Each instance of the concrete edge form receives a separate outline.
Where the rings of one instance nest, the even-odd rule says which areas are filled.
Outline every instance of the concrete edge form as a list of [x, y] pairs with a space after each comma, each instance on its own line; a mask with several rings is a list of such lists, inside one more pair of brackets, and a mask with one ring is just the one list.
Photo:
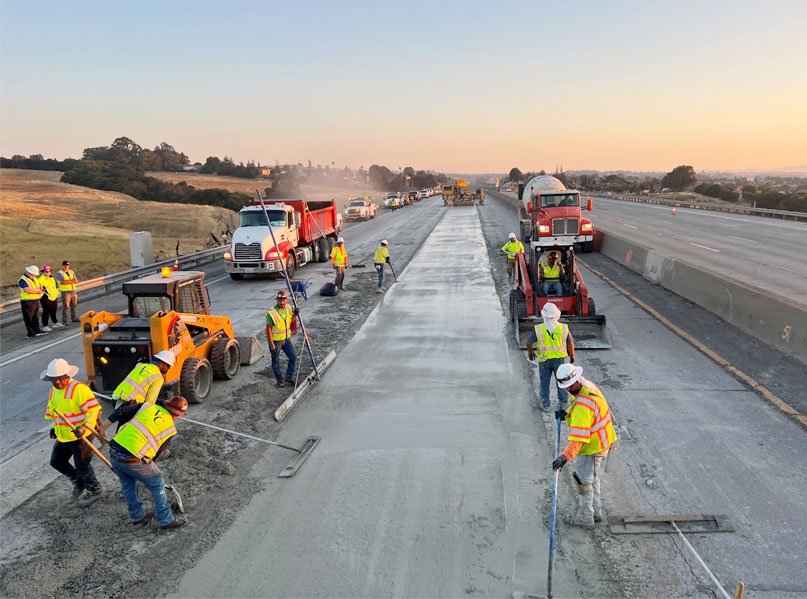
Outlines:
[[705, 309], [763, 342], [807, 364], [807, 311], [791, 303], [785, 298], [698, 268], [680, 260], [669, 257], [635, 242], [598, 228], [595, 238], [595, 250], [651, 281]]

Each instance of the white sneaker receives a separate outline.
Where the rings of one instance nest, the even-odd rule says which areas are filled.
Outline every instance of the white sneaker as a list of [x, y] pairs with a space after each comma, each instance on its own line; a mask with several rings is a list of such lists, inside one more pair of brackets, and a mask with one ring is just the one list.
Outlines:
[[54, 328], [61, 328], [65, 326], [64, 324], [57, 322], [53, 324]]
[[51, 328], [47, 326], [43, 326], [42, 329], [43, 331], [48, 332], [52, 331], [52, 329]]

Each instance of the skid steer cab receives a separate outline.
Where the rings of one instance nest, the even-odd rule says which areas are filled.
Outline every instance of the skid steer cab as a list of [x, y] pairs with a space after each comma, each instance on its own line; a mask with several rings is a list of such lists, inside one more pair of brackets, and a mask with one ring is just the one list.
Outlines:
[[210, 393], [213, 378], [232, 379], [238, 373], [241, 363], [239, 342], [234, 336], [230, 318], [209, 314], [209, 297], [204, 284], [204, 271], [170, 271], [123, 283], [122, 290], [128, 301], [127, 314], [89, 311], [81, 317], [85, 366], [90, 387], [101, 393], [112, 393], [137, 363], [150, 362], [153, 355], [162, 350], [171, 351], [176, 357], [175, 363], [166, 374], [161, 396], [182, 395], [191, 403], [201, 403]]

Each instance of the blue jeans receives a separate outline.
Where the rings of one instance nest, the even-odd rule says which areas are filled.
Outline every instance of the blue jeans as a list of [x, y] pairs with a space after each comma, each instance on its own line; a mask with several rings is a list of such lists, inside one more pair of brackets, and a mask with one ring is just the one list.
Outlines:
[[122, 491], [127, 504], [130, 517], [134, 523], [145, 517], [146, 512], [136, 486], [138, 480], [150, 491], [154, 502], [156, 516], [159, 525], [164, 526], [173, 522], [174, 518], [170, 504], [167, 499], [163, 477], [160, 470], [153, 462], [147, 463], [141, 462], [129, 464], [116, 460], [113, 455], [111, 461], [114, 471], [118, 475]]
[[[294, 381], [294, 376], [297, 358], [295, 347], [290, 338], [284, 341], [272, 342], [275, 344], [282, 342], [281, 349], [288, 358], [289, 362], [287, 367], [285, 381]], [[272, 368], [277, 381], [283, 380], [280, 365], [280, 351], [274, 351], [274, 347], [270, 346], [270, 352]]]
[[562, 296], [563, 294], [561, 283], [557, 281], [553, 282], [543, 282], [542, 289], [544, 296], [548, 296], [551, 290], [554, 290], [557, 296]]
[[[557, 377], [556, 372], [560, 365], [564, 363], [565, 358], [551, 358], [539, 363], [540, 391], [540, 398], [542, 407], [546, 408], [550, 407], [549, 388], [551, 379], [554, 373], [557, 381]], [[568, 400], [568, 391], [559, 387], [557, 389], [559, 407], [564, 408]]]
[[376, 268], [378, 275], [378, 287], [382, 287], [384, 278], [384, 264], [377, 264], [376, 262], [375, 267]]

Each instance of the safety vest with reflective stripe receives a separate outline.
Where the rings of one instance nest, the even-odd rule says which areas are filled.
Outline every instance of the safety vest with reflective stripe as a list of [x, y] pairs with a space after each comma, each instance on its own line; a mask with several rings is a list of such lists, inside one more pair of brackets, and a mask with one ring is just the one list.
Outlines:
[[20, 288], [20, 300], [38, 300], [41, 296], [42, 288], [37, 278], [31, 278], [25, 275], [23, 275], [19, 280], [18, 285], [21, 281], [28, 287], [38, 291], [38, 293], [29, 293]]
[[58, 272], [56, 277], [59, 284], [59, 290], [63, 292], [76, 290], [76, 283], [65, 284], [61, 281], [66, 280], [71, 280], [75, 278], [75, 275], [73, 271], [69, 269], [65, 270], [63, 269]]
[[553, 268], [547, 264], [542, 264], [542, 278], [543, 282], [560, 282], [560, 263], [556, 262]]
[[76, 437], [68, 425], [56, 414], [56, 410], [62, 413], [74, 428], [84, 424], [94, 427], [101, 410], [101, 407], [90, 388], [84, 383], [72, 379], [64, 389], [51, 388], [45, 416], [45, 420], [53, 420], [53, 427], [59, 442], [77, 441]]
[[337, 246], [332, 249], [331, 254], [331, 261], [334, 266], [341, 266], [345, 267], [347, 264], [347, 253], [344, 247]]
[[567, 413], [566, 421], [569, 427], [569, 441], [575, 441], [585, 443], [577, 455], [587, 455], [599, 453], [609, 448], [617, 438], [613, 425], [609, 407], [600, 389], [592, 383], [586, 382], [578, 393], [573, 398]]
[[49, 300], [55, 300], [60, 296], [60, 292], [57, 286], [57, 280], [53, 277], [42, 274], [38, 279], [38, 281], [45, 292]]
[[282, 341], [290, 338], [290, 329], [293, 316], [293, 312], [287, 305], [285, 308], [285, 316], [280, 312], [276, 306], [267, 312], [267, 323], [271, 318], [272, 324], [272, 341]]
[[388, 249], [382, 245], [375, 251], [374, 258], [374, 264], [384, 264], [389, 256]]
[[114, 436], [114, 441], [123, 447], [138, 458], [154, 458], [160, 446], [177, 432], [172, 414], [164, 408], [155, 404], [145, 403], [138, 411], [129, 422], [123, 425], [118, 433]]
[[524, 253], [524, 248], [523, 244], [519, 241], [515, 241], [513, 242], [509, 242], [504, 245], [501, 250], [506, 252], [509, 260], [514, 260], [517, 253]]
[[163, 376], [159, 369], [159, 367], [152, 363], [147, 363], [143, 364], [138, 364], [116, 388], [113, 394], [113, 399], [119, 399], [125, 402], [135, 401], [137, 403], [143, 403], [146, 399], [149, 387], [157, 381], [164, 381]]
[[565, 323], [559, 323], [551, 333], [547, 329], [545, 323], [542, 323], [534, 327], [536, 337], [539, 347], [539, 361], [542, 362], [548, 359], [559, 358], [564, 358], [569, 355], [567, 349], [568, 327]]

